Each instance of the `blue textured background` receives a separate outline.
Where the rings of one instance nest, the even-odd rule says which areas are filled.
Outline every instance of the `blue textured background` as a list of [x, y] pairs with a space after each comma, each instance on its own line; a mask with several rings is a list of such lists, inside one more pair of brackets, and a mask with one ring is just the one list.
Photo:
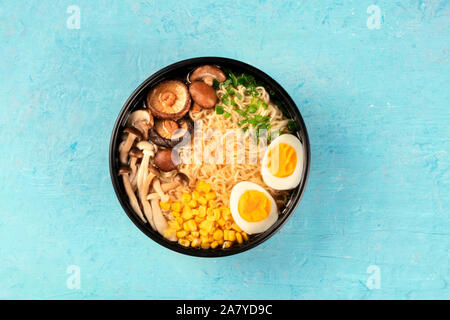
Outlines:
[[[317, 298], [331, 299], [372, 298], [450, 298], [450, 220], [449, 216], [450, 82], [450, 6], [448, 1], [223, 1], [207, 4], [203, 1], [3, 1], [0, 6], [0, 298], [88, 299], [131, 298], [234, 298], [238, 299]], [[108, 145], [114, 121], [125, 100], [144, 79], [164, 66], [185, 58], [210, 55], [230, 57], [249, 63], [267, 72], [283, 85], [299, 106], [309, 131], [312, 149], [312, 161], [309, 183], [298, 210], [281, 231], [256, 249], [231, 257], [207, 260], [179, 255], [155, 244], [137, 229], [123, 212], [113, 192], [108, 171]], [[67, 6], [75, 4], [81, 8], [81, 29], [67, 29]], [[67, 289], [67, 268], [72, 264], [81, 268], [81, 290]], [[370, 30], [365, 23], [370, 15], [366, 11], [371, 4], [379, 5], [382, 16], [381, 28]], [[381, 288], [372, 290], [366, 285], [371, 273], [367, 269], [371, 264], [380, 268]]]

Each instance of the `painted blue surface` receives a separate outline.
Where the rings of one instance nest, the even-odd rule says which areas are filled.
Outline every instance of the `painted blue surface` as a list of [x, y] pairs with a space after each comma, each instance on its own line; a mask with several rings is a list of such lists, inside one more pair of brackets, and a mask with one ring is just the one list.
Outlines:
[[[0, 3], [0, 256], [0, 298], [89, 299], [167, 298], [306, 299], [367, 299], [450, 298], [449, 163], [450, 1], [232, 1], [228, 2], [182, 1], [19, 1], [5, 0]], [[178, 60], [198, 56], [223, 56], [245, 61], [267, 72], [283, 85], [299, 106], [309, 131], [312, 153], [310, 179], [302, 201], [296, 213], [279, 233], [254, 250], [227, 258], [207, 260], [179, 255], [152, 242], [131, 223], [115, 198], [108, 171], [108, 143], [115, 118], [128, 96], [144, 79], [161, 68]], [[80, 266], [81, 284], [80, 290], [67, 288], [68, 266]], [[373, 4], [381, 10], [380, 29], [370, 28], [368, 7]], [[80, 29], [69, 29], [71, 12], [66, 10], [71, 4], [80, 7]], [[370, 285], [379, 272], [380, 287]]]

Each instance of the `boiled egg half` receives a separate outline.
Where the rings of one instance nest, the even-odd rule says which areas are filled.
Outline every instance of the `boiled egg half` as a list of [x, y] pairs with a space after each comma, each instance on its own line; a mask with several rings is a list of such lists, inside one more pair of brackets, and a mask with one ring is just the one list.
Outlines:
[[244, 231], [249, 234], [261, 233], [265, 231], [277, 221], [278, 217], [278, 211], [276, 203], [272, 196], [263, 188], [257, 184], [245, 181], [237, 184], [233, 187], [230, 197], [230, 210], [236, 224]]
[[298, 138], [291, 134], [282, 134], [271, 142], [265, 152], [262, 163], [261, 172], [264, 182], [271, 188], [278, 190], [286, 190], [294, 188], [300, 183], [302, 177], [303, 165], [303, 151], [302, 144]]

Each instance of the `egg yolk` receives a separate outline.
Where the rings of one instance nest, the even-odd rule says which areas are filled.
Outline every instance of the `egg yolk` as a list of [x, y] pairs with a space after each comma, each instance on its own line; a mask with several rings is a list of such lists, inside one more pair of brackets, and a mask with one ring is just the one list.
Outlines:
[[268, 161], [267, 166], [270, 171], [274, 176], [282, 178], [285, 177], [290, 176], [295, 170], [297, 162], [297, 156], [296, 152], [294, 148], [288, 144], [280, 143], [268, 152]]
[[270, 200], [265, 193], [255, 190], [246, 190], [241, 196], [239, 200], [238, 206], [238, 210], [241, 217], [248, 222], [257, 222], [265, 219], [269, 215], [271, 208], [271, 204]]

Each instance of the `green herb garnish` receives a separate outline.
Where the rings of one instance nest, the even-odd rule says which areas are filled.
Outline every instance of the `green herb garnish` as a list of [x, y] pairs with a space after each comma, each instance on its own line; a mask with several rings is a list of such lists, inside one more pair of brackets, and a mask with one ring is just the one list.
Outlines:
[[245, 124], [246, 122], [247, 124], [247, 120], [242, 120], [238, 122], [238, 126], [241, 126]]
[[255, 105], [250, 105], [246, 107], [249, 113], [256, 113], [258, 109], [259, 108]]
[[231, 115], [231, 113], [227, 112], [226, 112], [222, 115], [226, 118], [229, 118]]
[[224, 105], [229, 105], [229, 101], [228, 96], [226, 93], [222, 98], [221, 100]]
[[213, 81], [212, 87], [216, 90], [218, 90], [220, 86], [220, 82], [218, 80], [214, 78]]
[[224, 112], [224, 107], [219, 105], [217, 105], [215, 111], [216, 109], [216, 114], [223, 114]]
[[239, 109], [234, 109], [234, 111], [238, 113], [240, 115], [246, 118], [248, 118], [248, 114], [244, 111]]
[[292, 131], [292, 132], [297, 130], [297, 126], [295, 122], [296, 121], [290, 120], [289, 119], [287, 126], [290, 131]]

